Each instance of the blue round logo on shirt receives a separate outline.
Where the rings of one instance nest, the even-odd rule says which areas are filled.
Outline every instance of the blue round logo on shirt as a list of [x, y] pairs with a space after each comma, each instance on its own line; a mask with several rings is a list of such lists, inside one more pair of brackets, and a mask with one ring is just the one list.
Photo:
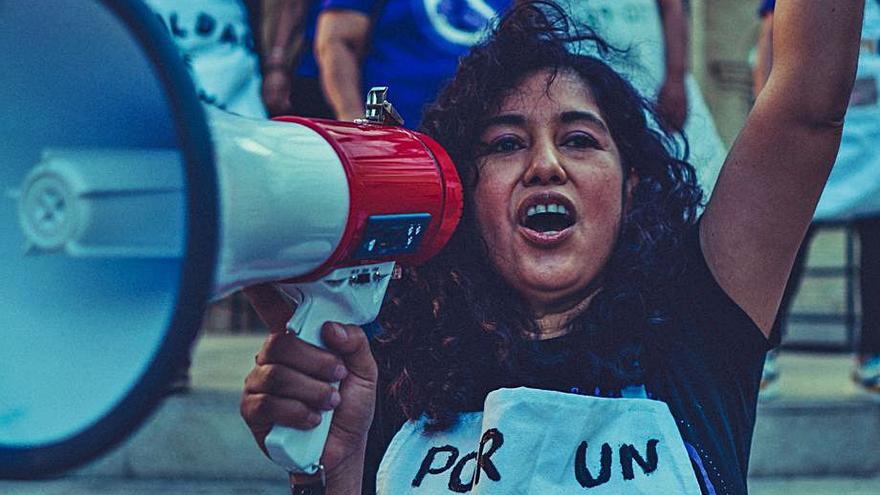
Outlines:
[[[432, 40], [441, 48], [457, 54], [480, 41], [484, 35], [491, 22], [501, 11], [486, 0], [413, 0], [413, 6], [418, 18], [420, 28], [427, 37]], [[496, 0], [495, 4], [506, 4], [509, 2]]]

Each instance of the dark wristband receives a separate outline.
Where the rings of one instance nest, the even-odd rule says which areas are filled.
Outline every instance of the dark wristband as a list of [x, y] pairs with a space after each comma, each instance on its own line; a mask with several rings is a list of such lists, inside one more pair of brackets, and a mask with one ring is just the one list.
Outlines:
[[321, 467], [319, 473], [311, 476], [307, 475], [291, 473], [289, 479], [292, 492], [292, 495], [325, 495], [325, 479], [323, 471], [323, 467]]
[[314, 483], [292, 485], [292, 495], [325, 495], [325, 488], [319, 481]]

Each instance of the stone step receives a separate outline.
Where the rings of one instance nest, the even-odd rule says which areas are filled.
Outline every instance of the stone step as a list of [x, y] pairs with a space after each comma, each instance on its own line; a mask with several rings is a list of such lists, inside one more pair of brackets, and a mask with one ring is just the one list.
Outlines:
[[779, 395], [775, 400], [760, 401], [749, 472], [754, 476], [805, 476], [844, 475], [866, 476], [880, 474], [880, 397], [862, 391], [849, 379], [854, 364], [849, 356], [839, 355], [796, 353], [782, 351], [779, 360]]
[[87, 478], [76, 477], [49, 481], [0, 481], [0, 492], [4, 495], [173, 495], [289, 495], [290, 491], [285, 485], [277, 482], [260, 480], [181, 480], [113, 478], [107, 477]]
[[750, 464], [750, 475], [754, 477], [805, 476], [871, 476], [880, 473], [880, 404], [868, 399], [819, 400], [781, 399], [771, 404], [761, 404], [759, 408]]

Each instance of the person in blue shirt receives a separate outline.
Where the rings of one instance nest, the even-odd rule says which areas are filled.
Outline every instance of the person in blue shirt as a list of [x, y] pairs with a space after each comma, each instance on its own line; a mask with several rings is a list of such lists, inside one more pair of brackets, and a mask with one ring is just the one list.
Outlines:
[[453, 75], [460, 56], [481, 39], [489, 21], [508, 7], [510, 0], [448, 0], [444, 1], [378, 0], [325, 0], [318, 21], [315, 48], [324, 93], [338, 120], [352, 120], [363, 116], [366, 91], [374, 86], [389, 86], [389, 99], [404, 119], [406, 128], [416, 129], [420, 123], [423, 106], [434, 99], [442, 83]]

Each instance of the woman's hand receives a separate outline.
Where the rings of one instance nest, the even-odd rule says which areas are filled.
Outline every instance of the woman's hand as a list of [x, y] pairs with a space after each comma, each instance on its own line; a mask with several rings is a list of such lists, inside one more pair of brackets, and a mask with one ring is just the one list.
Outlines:
[[[320, 412], [335, 409], [321, 461], [329, 478], [335, 478], [334, 470], [344, 466], [348, 459], [360, 466], [375, 408], [377, 376], [377, 366], [372, 356], [366, 336], [360, 327], [327, 322], [322, 328], [321, 334], [326, 350], [314, 346], [285, 331], [286, 324], [292, 312], [289, 305], [272, 285], [263, 285], [246, 290], [246, 295], [269, 328], [271, 333], [256, 357], [256, 365], [246, 379], [240, 406], [241, 414], [262, 450], [266, 453], [265, 438], [275, 424], [306, 430], [313, 428], [321, 421]], [[338, 391], [330, 384], [340, 380]]]

